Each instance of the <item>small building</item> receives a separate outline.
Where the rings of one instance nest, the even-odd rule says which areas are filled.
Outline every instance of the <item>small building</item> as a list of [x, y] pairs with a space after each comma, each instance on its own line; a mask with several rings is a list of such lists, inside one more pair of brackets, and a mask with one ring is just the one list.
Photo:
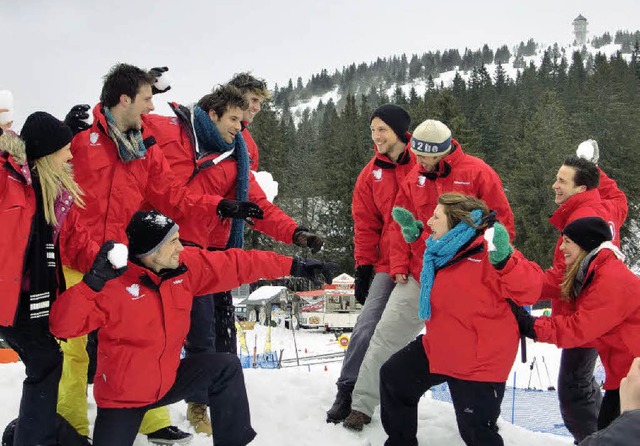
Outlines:
[[587, 42], [587, 28], [588, 22], [586, 18], [579, 14], [579, 16], [575, 18], [572, 23], [574, 27], [574, 45], [579, 46], [584, 46]]
[[290, 318], [290, 314], [292, 310], [292, 305], [293, 297], [285, 286], [262, 286], [251, 293], [248, 298], [241, 303], [246, 305], [246, 318], [250, 321], [256, 321], [262, 325], [269, 325], [273, 321], [278, 325], [285, 325], [286, 320]]

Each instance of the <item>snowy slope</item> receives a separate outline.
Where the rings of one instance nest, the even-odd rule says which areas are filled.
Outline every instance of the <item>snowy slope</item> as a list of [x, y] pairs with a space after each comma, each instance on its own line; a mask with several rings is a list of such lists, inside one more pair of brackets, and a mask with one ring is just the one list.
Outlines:
[[[266, 369], [245, 369], [245, 376], [251, 408], [253, 427], [259, 433], [252, 445], [312, 446], [321, 445], [360, 446], [381, 446], [386, 438], [377, 410], [371, 423], [360, 433], [351, 432], [338, 425], [326, 424], [325, 413], [332, 403], [335, 393], [335, 383], [340, 370], [341, 362], [334, 362], [323, 365], [292, 367], [272, 370]], [[452, 405], [434, 400], [428, 393], [422, 400], [419, 409], [419, 429], [418, 438], [421, 446], [464, 446], [458, 434]], [[17, 413], [21, 389], [20, 382], [24, 376], [24, 366], [18, 364], [0, 364], [0, 426], [5, 426]], [[509, 414], [504, 414], [499, 424], [506, 446], [562, 446], [571, 444], [570, 438], [528, 431], [508, 422]], [[333, 335], [313, 330], [296, 330], [296, 345], [301, 356], [342, 351]], [[296, 357], [292, 332], [276, 327], [272, 332], [272, 349], [278, 352], [284, 348], [284, 359]], [[550, 366], [553, 381], [557, 375], [558, 351], [554, 346], [530, 343], [530, 360], [533, 355], [544, 355]], [[246, 332], [250, 351], [257, 342], [258, 352], [263, 350], [266, 334], [266, 327], [256, 326], [255, 330]], [[186, 404], [180, 403], [170, 407], [172, 422], [185, 430], [189, 429], [185, 416]], [[526, 387], [529, 372], [527, 364], [517, 365], [518, 377], [517, 387]], [[211, 445], [211, 440], [200, 434], [190, 444], [195, 446]], [[138, 435], [135, 446], [146, 446], [150, 444], [145, 437]], [[95, 416], [95, 404], [90, 396], [90, 415], [92, 421]], [[542, 378], [541, 386], [547, 387], [546, 373]], [[538, 385], [536, 377], [531, 385]]]

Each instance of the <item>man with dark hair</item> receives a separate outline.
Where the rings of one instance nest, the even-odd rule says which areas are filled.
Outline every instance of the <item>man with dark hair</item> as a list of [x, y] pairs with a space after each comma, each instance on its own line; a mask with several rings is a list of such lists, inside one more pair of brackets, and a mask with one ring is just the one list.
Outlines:
[[60, 338], [74, 338], [99, 328], [97, 375], [101, 378], [94, 383], [94, 394], [98, 409], [93, 438], [93, 446], [129, 446], [133, 444], [144, 414], [150, 409], [180, 401], [195, 389], [204, 391], [211, 409], [215, 444], [245, 446], [257, 436], [250, 423], [249, 408], [240, 360], [236, 355], [205, 352], [180, 360], [183, 342], [189, 328], [189, 314], [194, 294], [214, 293], [262, 278], [275, 278], [291, 275], [315, 280], [317, 274], [323, 274], [330, 283], [336, 265], [310, 259], [303, 261], [269, 252], [234, 249], [223, 252], [212, 252], [192, 247], [184, 248], [179, 240], [179, 227], [172, 219], [156, 211], [138, 211], [133, 215], [126, 229], [128, 244], [128, 262], [124, 254], [120, 260], [113, 240], [108, 240], [103, 244], [90, 269], [79, 284], [64, 292], [53, 305], [51, 312], [51, 331]]
[[[176, 104], [171, 104], [178, 119], [159, 116], [149, 116], [145, 118], [146, 124], [155, 134], [174, 171], [187, 182], [188, 188], [197, 194], [211, 194], [225, 197], [219, 207], [219, 220], [214, 228], [203, 226], [197, 220], [186, 218], [177, 218], [181, 228], [181, 237], [186, 244], [214, 250], [243, 247], [245, 222], [249, 223], [253, 228], [281, 242], [310, 248], [315, 254], [323, 245], [322, 239], [297, 223], [277, 206], [271, 203], [249, 169], [249, 158], [246, 145], [241, 132], [241, 123], [247, 104], [238, 88], [227, 84], [202, 97], [192, 109]], [[205, 352], [222, 352], [237, 353], [235, 312], [230, 291], [223, 291], [219, 293], [199, 296], [194, 299], [191, 317], [191, 327], [185, 347], [188, 355]], [[206, 412], [207, 396], [201, 390], [187, 399], [188, 407], [187, 417], [198, 433], [211, 433], [211, 424]], [[254, 221], [249, 214], [244, 218], [230, 218], [230, 210], [239, 207], [241, 213], [245, 204], [254, 206], [262, 211], [263, 219]]]
[[415, 165], [415, 155], [410, 149], [409, 141], [412, 135], [408, 131], [411, 120], [407, 110], [395, 104], [385, 104], [375, 109], [370, 118], [371, 137], [374, 143], [374, 156], [358, 176], [353, 193], [352, 206], [352, 215], [354, 223], [354, 254], [356, 266], [355, 281], [355, 297], [363, 307], [354, 327], [339, 377], [336, 383], [337, 393], [333, 405], [327, 412], [326, 422], [341, 422], [351, 413], [351, 397], [361, 364], [372, 336], [395, 284], [390, 274], [389, 254], [391, 247], [390, 236], [392, 219], [391, 212], [399, 185], [407, 174]]
[[[597, 216], [607, 221], [612, 231], [614, 245], [620, 246], [620, 228], [626, 218], [628, 209], [626, 196], [608, 176], [597, 166], [598, 152], [597, 141], [589, 140], [581, 144], [578, 150], [579, 156], [568, 156], [558, 171], [552, 188], [555, 193], [555, 203], [559, 206], [548, 221], [561, 232], [566, 225], [579, 218]], [[562, 350], [558, 382], [558, 394], [561, 414], [566, 427], [573, 436], [576, 444], [597, 430], [597, 421], [602, 399], [600, 388], [593, 375], [598, 355], [596, 348], [574, 348]], [[575, 305], [561, 299], [560, 285], [563, 281], [566, 267], [563, 252], [559, 250], [563, 237], [559, 235], [555, 248], [552, 267], [547, 270], [541, 300], [552, 299], [552, 314], [557, 315], [569, 315], [575, 312]], [[581, 155], [583, 146], [591, 146], [590, 156]]]
[[[176, 179], [154, 138], [143, 126], [143, 116], [154, 110], [152, 88], [155, 78], [140, 68], [126, 64], [116, 64], [105, 77], [101, 97], [105, 102], [98, 103], [93, 110], [93, 124], [89, 129], [77, 133], [71, 145], [76, 180], [84, 192], [85, 209], [73, 208], [71, 212], [83, 226], [89, 229], [92, 239], [99, 247], [105, 240], [126, 241], [125, 226], [129, 218], [146, 203], [174, 218], [188, 218], [205, 228], [217, 224], [222, 196], [194, 195]], [[64, 364], [59, 396], [58, 410], [82, 435], [88, 435], [88, 424], [86, 394], [88, 358], [86, 351], [86, 336], [63, 342]], [[79, 259], [87, 255], [85, 246], [71, 236], [68, 227], [62, 227], [60, 242], [67, 285], [78, 283], [88, 266]], [[167, 408], [153, 411], [145, 418], [142, 428], [151, 441], [179, 441], [191, 436], [171, 426]], [[225, 207], [228, 216], [235, 216], [234, 211]], [[257, 212], [250, 215], [255, 218], [260, 218]]]
[[228, 83], [239, 89], [248, 106], [243, 112], [242, 125], [242, 134], [245, 140], [250, 160], [250, 169], [254, 171], [258, 171], [259, 157], [259, 152], [258, 147], [248, 129], [248, 125], [250, 125], [255, 117], [261, 110], [262, 103], [266, 100], [270, 99], [271, 95], [264, 80], [254, 77], [250, 72], [243, 72], [235, 75]]

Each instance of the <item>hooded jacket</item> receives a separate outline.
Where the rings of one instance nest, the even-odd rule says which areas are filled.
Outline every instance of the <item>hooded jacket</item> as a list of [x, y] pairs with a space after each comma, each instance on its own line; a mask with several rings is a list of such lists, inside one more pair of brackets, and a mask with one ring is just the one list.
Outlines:
[[[600, 217], [609, 223], [613, 234], [613, 243], [620, 248], [620, 228], [626, 219], [628, 208], [625, 194], [618, 188], [616, 183], [600, 170], [600, 184], [599, 188], [575, 194], [563, 202], [548, 220], [558, 231], [562, 231], [568, 224], [579, 218], [594, 216]], [[565, 267], [564, 255], [560, 249], [562, 242], [561, 234], [555, 244], [552, 267], [545, 271], [545, 279], [541, 297], [542, 300], [552, 299], [552, 311], [554, 315], [569, 315], [576, 309], [573, 304], [560, 299], [560, 285], [564, 279]]]
[[422, 340], [429, 363], [431, 373], [447, 375], [463, 380], [489, 382], [506, 382], [518, 350], [519, 329], [506, 298], [508, 296], [522, 306], [535, 303], [542, 286], [542, 271], [535, 263], [526, 261], [518, 251], [514, 252], [502, 270], [497, 270], [489, 261], [486, 241], [479, 235], [469, 246], [458, 252], [454, 258], [436, 272], [431, 293], [431, 318], [425, 322], [426, 332]]
[[[398, 190], [400, 184], [416, 163], [414, 154], [410, 149], [410, 144], [406, 144], [404, 151], [398, 158], [397, 162], [393, 162], [385, 155], [380, 154], [374, 145], [375, 154], [363, 169], [359, 175], [355, 185], [352, 201], [352, 215], [354, 223], [354, 254], [356, 267], [363, 265], [374, 265], [375, 271], [389, 273], [390, 269], [389, 255], [391, 247], [391, 227], [393, 220], [391, 213]], [[409, 140], [411, 134], [407, 134]]]
[[192, 300], [194, 296], [224, 291], [261, 278], [273, 279], [288, 275], [291, 269], [292, 258], [268, 252], [233, 249], [212, 252], [187, 246], [180, 255], [181, 266], [159, 275], [139, 265], [129, 262], [127, 271], [121, 276], [108, 282], [101, 292], [95, 292], [82, 282], [63, 293], [52, 307], [50, 319], [51, 332], [59, 338], [74, 338], [97, 329], [99, 342], [94, 394], [98, 406], [102, 408], [129, 408], [146, 406], [161, 399], [174, 384], [179, 363], [181, 350], [189, 329]]
[[[125, 229], [132, 215], [146, 203], [175, 220], [189, 219], [205, 227], [211, 227], [217, 220], [217, 205], [222, 198], [210, 195], [195, 195], [182, 185], [172, 172], [161, 150], [155, 143], [155, 139], [143, 129], [143, 136], [148, 149], [143, 157], [126, 163], [120, 160], [116, 145], [107, 132], [106, 119], [100, 103], [93, 108], [94, 121], [91, 128], [76, 135], [72, 141], [71, 148], [76, 181], [84, 191], [85, 209], [74, 208], [70, 214], [77, 214], [77, 221], [88, 229], [98, 248], [108, 239], [126, 244]], [[87, 248], [69, 235], [68, 225], [64, 225], [60, 235], [63, 263], [81, 271], [86, 271], [86, 266], [77, 257]], [[93, 259], [98, 251], [90, 253], [88, 257]]]
[[610, 249], [602, 249], [592, 260], [585, 277], [585, 284], [575, 301], [575, 310], [567, 315], [554, 315], [550, 317], [539, 317], [535, 322], [534, 327], [538, 341], [552, 343], [562, 348], [580, 347], [587, 343], [596, 347], [606, 372], [605, 390], [619, 389], [620, 381], [628, 372], [634, 357], [640, 356], [640, 279], [627, 268]]
[[392, 222], [391, 249], [390, 259], [392, 277], [398, 274], [411, 274], [419, 283], [426, 238], [431, 234], [426, 223], [435, 209], [439, 195], [448, 192], [456, 192], [476, 197], [483, 200], [490, 209], [497, 211], [497, 219], [508, 229], [512, 242], [515, 237], [514, 218], [500, 179], [495, 171], [483, 161], [476, 157], [465, 154], [457, 141], [452, 139], [453, 151], [440, 162], [439, 173], [425, 173], [419, 163], [408, 173], [401, 185], [394, 205], [410, 210], [415, 218], [424, 224], [424, 229], [418, 240], [409, 244], [405, 242], [399, 224]]

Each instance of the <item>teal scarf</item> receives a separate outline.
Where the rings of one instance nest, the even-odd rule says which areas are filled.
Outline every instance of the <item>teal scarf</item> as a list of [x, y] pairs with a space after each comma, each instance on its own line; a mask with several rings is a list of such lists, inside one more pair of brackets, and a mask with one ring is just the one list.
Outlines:
[[[199, 145], [204, 153], [223, 153], [236, 149], [231, 157], [236, 159], [237, 165], [236, 200], [243, 201], [248, 201], [249, 179], [249, 158], [246, 144], [240, 131], [237, 133], [233, 142], [229, 143], [225, 142], [214, 123], [211, 120], [209, 116], [203, 109], [196, 105], [194, 108], [194, 131]], [[227, 243], [227, 248], [242, 248], [244, 243], [244, 220], [240, 219], [233, 219], [231, 231], [229, 239]]]
[[131, 129], [123, 133], [117, 126], [114, 118], [108, 107], [103, 107], [104, 113], [108, 126], [108, 131], [109, 135], [116, 144], [118, 148], [118, 153], [121, 160], [126, 163], [143, 157], [147, 150], [142, 137], [142, 131], [135, 129]]
[[[432, 234], [426, 241], [426, 248], [423, 259], [423, 267], [420, 278], [421, 286], [419, 306], [419, 317], [423, 320], [428, 320], [431, 316], [431, 308], [430, 297], [435, 277], [436, 270], [444, 266], [457, 254], [461, 247], [470, 241], [475, 235], [477, 230], [465, 222], [461, 221], [438, 240], [434, 240]], [[476, 209], [471, 212], [472, 221], [477, 225], [481, 224], [482, 216], [482, 210]]]

